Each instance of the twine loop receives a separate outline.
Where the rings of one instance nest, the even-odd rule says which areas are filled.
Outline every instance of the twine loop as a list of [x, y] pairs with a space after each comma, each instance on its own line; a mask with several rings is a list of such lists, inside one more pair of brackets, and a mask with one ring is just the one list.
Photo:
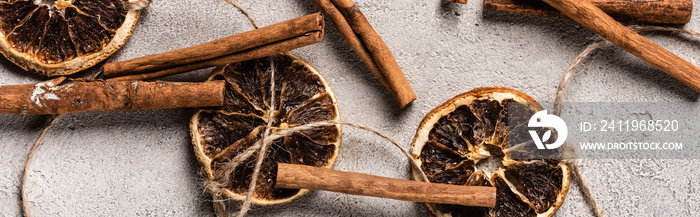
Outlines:
[[[573, 61], [563, 76], [557, 89], [553, 113], [559, 117], [561, 114], [561, 103], [563, 102], [564, 92], [571, 80], [577, 66], [581, 65], [582, 61], [607, 41], [598, 35], [598, 38], [592, 43], [587, 46]], [[575, 180], [578, 182], [585, 200], [597, 217], [605, 217], [607, 216], [604, 211], [596, 202], [591, 192], [587, 182], [582, 177], [575, 159], [566, 160], [571, 166], [571, 172]], [[658, 26], [641, 26], [636, 25], [628, 27], [637, 33], [657, 31], [662, 31], [671, 32], [677, 34], [685, 34], [697, 37], [700, 37], [700, 33], [695, 31], [682, 28]], [[575, 157], [575, 150], [567, 146], [569, 151], [573, 151]]]

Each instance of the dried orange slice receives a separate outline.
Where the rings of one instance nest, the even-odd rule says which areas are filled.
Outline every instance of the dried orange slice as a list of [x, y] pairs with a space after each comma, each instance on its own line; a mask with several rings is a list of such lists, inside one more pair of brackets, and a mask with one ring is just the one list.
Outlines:
[[[528, 118], [542, 108], [533, 98], [521, 92], [503, 87], [475, 88], [453, 98], [429, 112], [420, 124], [412, 145], [412, 155], [431, 182], [459, 185], [482, 186], [493, 186], [497, 188], [497, 204], [493, 209], [440, 204], [425, 204], [433, 216], [445, 217], [450, 216], [550, 216], [562, 205], [569, 187], [569, 164], [555, 160], [516, 160], [508, 158], [509, 142], [530, 139], [528, 135], [517, 135], [509, 131], [508, 124], [509, 113]], [[489, 159], [495, 159], [498, 169], [492, 173], [478, 168], [487, 163]], [[418, 171], [412, 170], [412, 176], [418, 181]], [[523, 106], [508, 107], [508, 103], [519, 103]]]
[[[268, 123], [272, 122], [272, 132], [307, 123], [329, 120], [339, 120], [339, 114], [335, 95], [326, 80], [308, 63], [299, 57], [289, 54], [282, 54], [270, 57], [232, 64], [215, 70], [209, 79], [225, 80], [228, 85], [224, 107], [215, 109], [203, 109], [195, 113], [191, 120], [191, 131], [195, 153], [205, 175], [210, 178], [214, 177], [220, 167], [251, 146], [260, 138]], [[278, 189], [274, 187], [276, 178], [276, 163], [280, 162], [332, 168], [338, 155], [341, 141], [341, 125], [333, 125], [300, 132], [277, 140], [272, 143], [259, 175], [256, 190], [252, 198], [252, 203], [265, 205], [285, 203], [304, 195], [309, 190], [289, 189]], [[231, 183], [224, 189], [224, 194], [234, 200], [243, 200], [253, 173], [254, 158], [249, 158], [250, 163], [244, 163], [237, 168]], [[275, 70], [275, 106], [272, 120], [268, 119], [270, 112], [270, 72], [271, 60]]]
[[25, 70], [30, 71], [46, 76], [56, 76], [72, 74], [92, 66], [105, 59], [120, 48], [131, 35], [138, 18], [139, 10], [129, 10], [127, 0], [0, 0], [0, 52], [8, 59]]

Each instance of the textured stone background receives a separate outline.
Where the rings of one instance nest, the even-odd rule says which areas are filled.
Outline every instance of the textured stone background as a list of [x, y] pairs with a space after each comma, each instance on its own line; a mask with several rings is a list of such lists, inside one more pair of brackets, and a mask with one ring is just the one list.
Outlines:
[[[327, 25], [324, 42], [293, 51], [314, 65], [324, 75], [335, 90], [343, 119], [376, 127], [394, 137], [408, 149], [418, 123], [429, 110], [455, 95], [480, 86], [507, 86], [526, 92], [540, 101], [552, 101], [560, 78], [571, 61], [596, 36], [571, 20], [522, 16], [483, 11], [480, 0], [465, 5], [428, 1], [406, 0], [381, 1], [357, 0], [357, 4], [392, 50], [418, 97], [412, 106], [402, 111], [397, 109], [390, 97], [340, 37], [332, 25]], [[209, 198], [204, 196], [199, 169], [191, 150], [188, 128], [190, 109], [178, 110], [67, 114], [46, 135], [42, 146], [38, 150], [28, 178], [29, 210], [33, 216], [198, 216], [211, 214]], [[602, 207], [612, 216], [645, 216], [700, 215], [699, 160], [653, 160], [589, 160], [581, 162], [582, 172]], [[232, 7], [219, 0], [202, 1], [159, 1], [143, 12], [134, 34], [112, 60], [123, 60], [195, 45], [252, 29], [247, 20]], [[612, 45], [606, 45], [584, 62], [586, 68], [575, 75], [566, 97], [568, 101], [633, 102], [697, 102], [698, 94], [679, 82]], [[266, 207], [255, 206], [250, 215], [258, 216], [427, 216], [421, 204], [327, 192], [313, 192], [289, 204]], [[19, 189], [21, 170], [27, 152], [47, 118], [36, 116], [0, 115], [0, 216], [21, 216]], [[343, 148], [335, 169], [408, 179], [408, 165], [403, 156], [387, 142], [366, 132], [345, 128], [343, 138]], [[293, 0], [263, 1], [241, 0], [241, 5], [249, 10], [261, 25], [268, 25], [318, 11], [310, 1]], [[700, 66], [700, 40], [657, 33], [651, 39], [695, 64]], [[0, 85], [36, 83], [44, 78], [25, 74], [5, 59], [0, 57]], [[591, 216], [577, 185], [573, 185], [557, 216]], [[192, 80], [205, 78], [208, 69], [167, 79], [172, 80]], [[696, 14], [686, 28], [700, 31], [700, 19]]]

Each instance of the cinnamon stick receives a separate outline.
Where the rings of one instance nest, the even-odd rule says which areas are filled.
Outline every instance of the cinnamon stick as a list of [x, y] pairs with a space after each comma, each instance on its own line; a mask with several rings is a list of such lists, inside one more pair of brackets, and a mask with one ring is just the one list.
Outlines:
[[641, 59], [671, 76], [692, 88], [696, 91], [700, 93], [700, 68], [674, 54], [622, 25], [593, 4], [587, 0], [544, 0], [544, 1], [585, 27], [635, 56]]
[[[618, 21], [623, 22], [651, 23], [660, 24], [685, 24], [689, 22], [692, 14], [693, 4], [693, 0], [591, 0], [591, 3]], [[484, 9], [500, 11], [519, 14], [552, 17], [568, 17], [541, 0], [484, 0], [483, 5]]]
[[381, 38], [371, 26], [368, 21], [354, 3], [349, 0], [318, 0], [314, 0], [315, 4], [332, 20], [342, 37], [365, 64], [370, 71], [378, 78], [383, 86], [390, 92], [402, 109], [417, 98], [406, 78], [399, 67], [389, 49]]
[[454, 204], [467, 206], [494, 207], [496, 203], [496, 190], [494, 187], [472, 186], [465, 186], [422, 182], [396, 179], [351, 172], [344, 172], [330, 169], [294, 164], [278, 163], [278, 167], [276, 183], [276, 188], [323, 190], [358, 195], [370, 196], [417, 202], [448, 204]]
[[221, 57], [193, 63], [155, 71], [141, 74], [137, 74], [115, 77], [108, 80], [143, 80], [152, 79], [203, 68], [218, 66], [255, 59], [273, 55], [301, 47], [316, 43], [322, 40], [323, 36], [323, 32], [312, 32], [305, 35], [300, 36], [250, 49], [225, 56]]
[[[142, 57], [124, 61], [108, 63], [104, 68], [104, 75], [110, 77], [137, 74], [190, 65], [197, 65], [201, 67], [212, 66], [212, 61], [221, 63], [225, 58], [232, 59], [244, 59], [236, 56], [241, 52], [249, 56], [253, 55], [262, 57], [276, 54], [320, 41], [323, 35], [324, 22], [323, 17], [319, 12], [243, 33], [226, 37], [202, 44], [172, 51]], [[183, 72], [179, 70], [172, 70], [167, 73]], [[261, 47], [265, 47], [268, 49], [256, 50]], [[195, 68], [188, 66], [190, 70]]]
[[224, 81], [214, 81], [199, 83], [165, 82], [119, 81], [111, 81], [97, 80], [93, 81], [81, 80], [70, 80], [63, 77], [35, 84], [0, 86], [0, 113], [31, 114], [58, 114], [91, 111], [141, 110], [154, 109], [163, 109], [193, 107], [223, 106], [225, 85]]

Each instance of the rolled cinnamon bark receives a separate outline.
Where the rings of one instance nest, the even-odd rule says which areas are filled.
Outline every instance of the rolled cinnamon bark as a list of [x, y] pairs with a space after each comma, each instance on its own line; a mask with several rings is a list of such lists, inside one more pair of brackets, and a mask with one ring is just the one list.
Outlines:
[[151, 109], [163, 109], [193, 107], [223, 106], [225, 85], [224, 81], [215, 81], [195, 83], [171, 82], [111, 81], [97, 80], [93, 81], [79, 80], [70, 80], [62, 77], [40, 83], [34, 84], [0, 86], [0, 113], [33, 114], [58, 114], [88, 111], [146, 110]]
[[[689, 22], [692, 14], [693, 4], [693, 0], [591, 0], [589, 1], [619, 22], [625, 22], [652, 23], [661, 24], [685, 24]], [[519, 14], [540, 16], [557, 17], [568, 17], [541, 0], [484, 0], [484, 9], [500, 11]]]
[[[235, 55], [240, 52], [255, 52], [259, 54], [263, 53], [255, 50], [259, 47], [269, 45], [278, 45], [276, 50], [283, 50], [273, 53], [264, 53], [268, 56], [293, 49], [320, 41], [323, 35], [324, 22], [323, 17], [320, 13], [315, 13], [243, 33], [226, 37], [202, 44], [194, 46], [171, 51], [118, 62], [107, 63], [104, 67], [104, 76], [111, 77], [138, 74], [194, 64], [205, 67], [212, 65], [200, 63], [217, 58]], [[302, 43], [283, 43], [299, 37], [305, 37], [314, 41]], [[183, 71], [170, 71], [171, 74]], [[280, 48], [280, 44], [285, 46]]]
[[319, 31], [285, 40], [243, 51], [234, 53], [226, 56], [211, 59], [173, 67], [146, 73], [115, 77], [108, 80], [143, 80], [152, 79], [203, 68], [218, 66], [260, 58], [270, 56], [291, 50], [295, 48], [301, 47], [316, 43], [322, 40], [324, 33]]
[[616, 21], [599, 8], [587, 0], [543, 0], [583, 26], [592, 31], [635, 56], [673, 77], [692, 88], [696, 91], [700, 93], [700, 68], [685, 60], [651, 41], [628, 28]]
[[449, 204], [455, 204], [467, 206], [492, 207], [496, 206], [496, 188], [492, 187], [478, 186], [467, 186], [422, 182], [396, 179], [351, 172], [346, 172], [323, 168], [304, 165], [279, 163], [277, 171], [276, 187], [281, 188], [323, 190], [358, 195], [370, 196], [417, 202]]
[[351, 0], [313, 0], [316, 4], [333, 22], [341, 35], [374, 75], [378, 78], [384, 87], [390, 92], [401, 108], [405, 107], [417, 98], [415, 94], [390, 50], [359, 9]]

